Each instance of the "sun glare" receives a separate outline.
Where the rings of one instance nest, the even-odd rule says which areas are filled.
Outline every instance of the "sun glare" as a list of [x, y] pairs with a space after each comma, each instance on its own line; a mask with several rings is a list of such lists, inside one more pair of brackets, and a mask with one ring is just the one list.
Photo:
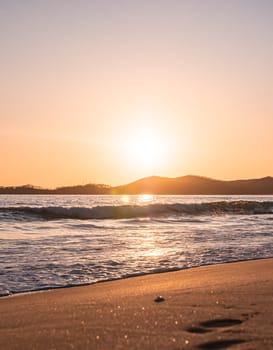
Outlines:
[[148, 132], [142, 131], [140, 134], [135, 136], [132, 140], [131, 145], [128, 145], [130, 146], [132, 155], [136, 158], [137, 162], [139, 162], [145, 164], [153, 163], [157, 161], [158, 161], [159, 155], [158, 151], [159, 147], [159, 140], [155, 138], [155, 136]]
[[138, 199], [139, 203], [146, 203], [151, 202], [154, 198], [155, 197], [151, 194], [142, 194], [138, 196]]
[[129, 134], [128, 138], [125, 143], [126, 161], [129, 164], [139, 168], [148, 172], [159, 170], [165, 161], [166, 150], [167, 146], [165, 141], [163, 137], [154, 131], [147, 128], [145, 128]]

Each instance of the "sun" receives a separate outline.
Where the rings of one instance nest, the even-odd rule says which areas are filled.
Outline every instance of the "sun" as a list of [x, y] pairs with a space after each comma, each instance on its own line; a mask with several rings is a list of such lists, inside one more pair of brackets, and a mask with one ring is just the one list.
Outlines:
[[133, 157], [137, 163], [148, 164], [153, 163], [157, 163], [159, 160], [160, 153], [159, 155], [160, 142], [158, 138], [154, 134], [147, 130], [143, 130], [134, 135], [128, 145], [128, 151]]
[[152, 172], [157, 171], [161, 168], [165, 161], [167, 145], [163, 136], [158, 130], [152, 129], [147, 127], [132, 131], [128, 134], [126, 138], [126, 142], [124, 144], [125, 150], [126, 163], [141, 169], [142, 170], [148, 172]]

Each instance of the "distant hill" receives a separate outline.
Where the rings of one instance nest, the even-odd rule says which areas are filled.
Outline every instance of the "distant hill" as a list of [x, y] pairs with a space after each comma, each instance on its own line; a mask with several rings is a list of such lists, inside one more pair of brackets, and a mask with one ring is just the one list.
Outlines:
[[117, 187], [114, 188], [115, 193], [122, 194], [142, 194], [146, 193], [157, 194], [168, 194], [207, 195], [215, 195], [220, 194], [224, 195], [241, 194], [273, 194], [273, 177], [267, 177], [259, 179], [224, 181], [198, 176], [189, 175], [175, 178], [169, 178], [153, 176], [141, 179], [129, 184]]
[[92, 184], [72, 186], [63, 187], [59, 187], [55, 189], [46, 189], [29, 185], [14, 187], [0, 187], [0, 194], [86, 194], [147, 194], [198, 195], [273, 195], [273, 177], [266, 177], [258, 179], [240, 180], [227, 181], [217, 180], [205, 177], [190, 175], [180, 177], [171, 178], [155, 176], [147, 177], [125, 185], [113, 187], [101, 184]]
[[107, 185], [97, 184], [87, 184], [85, 185], [80, 185], [63, 187], [59, 187], [55, 189], [49, 189], [37, 187], [31, 185], [27, 185], [15, 187], [0, 187], [0, 194], [71, 194], [71, 195], [75, 194], [79, 195], [80, 194], [110, 194], [111, 187]]

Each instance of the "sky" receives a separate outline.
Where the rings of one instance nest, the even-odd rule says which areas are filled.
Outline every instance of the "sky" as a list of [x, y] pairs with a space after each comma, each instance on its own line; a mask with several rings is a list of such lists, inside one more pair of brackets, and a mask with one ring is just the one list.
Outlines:
[[0, 0], [0, 135], [1, 163], [0, 186], [31, 184], [46, 187], [92, 183], [116, 185], [127, 183], [142, 177], [153, 175], [174, 177], [191, 174], [223, 179], [255, 178], [273, 175], [272, 151], [273, 147], [273, 0], [65, 0]]

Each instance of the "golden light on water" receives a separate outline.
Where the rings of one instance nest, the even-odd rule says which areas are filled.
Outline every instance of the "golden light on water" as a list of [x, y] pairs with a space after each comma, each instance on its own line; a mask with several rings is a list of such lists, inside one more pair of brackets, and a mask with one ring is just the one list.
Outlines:
[[[141, 228], [138, 233], [135, 237], [133, 241], [133, 246], [134, 244], [136, 250], [136, 254], [139, 254], [139, 257], [147, 257], [156, 258], [164, 255], [164, 250], [159, 243], [158, 239], [157, 234], [149, 223], [149, 218], [139, 218], [139, 225]], [[143, 194], [139, 195], [122, 195], [122, 202], [126, 205], [148, 205], [152, 203], [155, 198], [155, 196], [151, 194]]]
[[138, 195], [138, 202], [141, 203], [150, 202], [154, 199], [154, 195], [150, 194], [140, 194], [142, 195]]
[[153, 201], [154, 197], [154, 195], [150, 194], [141, 194], [136, 196], [134, 195], [122, 195], [122, 202], [127, 205], [134, 204], [143, 204], [147, 203], [148, 204]]
[[145, 229], [141, 235], [141, 241], [139, 242], [139, 246], [141, 253], [142, 256], [149, 257], [153, 258], [152, 257], [156, 258], [164, 255], [164, 249], [159, 244], [155, 233], [154, 230], [147, 228], [149, 229]]
[[130, 196], [127, 195], [123, 195], [122, 198], [122, 202], [125, 204], [129, 204], [130, 202]]

